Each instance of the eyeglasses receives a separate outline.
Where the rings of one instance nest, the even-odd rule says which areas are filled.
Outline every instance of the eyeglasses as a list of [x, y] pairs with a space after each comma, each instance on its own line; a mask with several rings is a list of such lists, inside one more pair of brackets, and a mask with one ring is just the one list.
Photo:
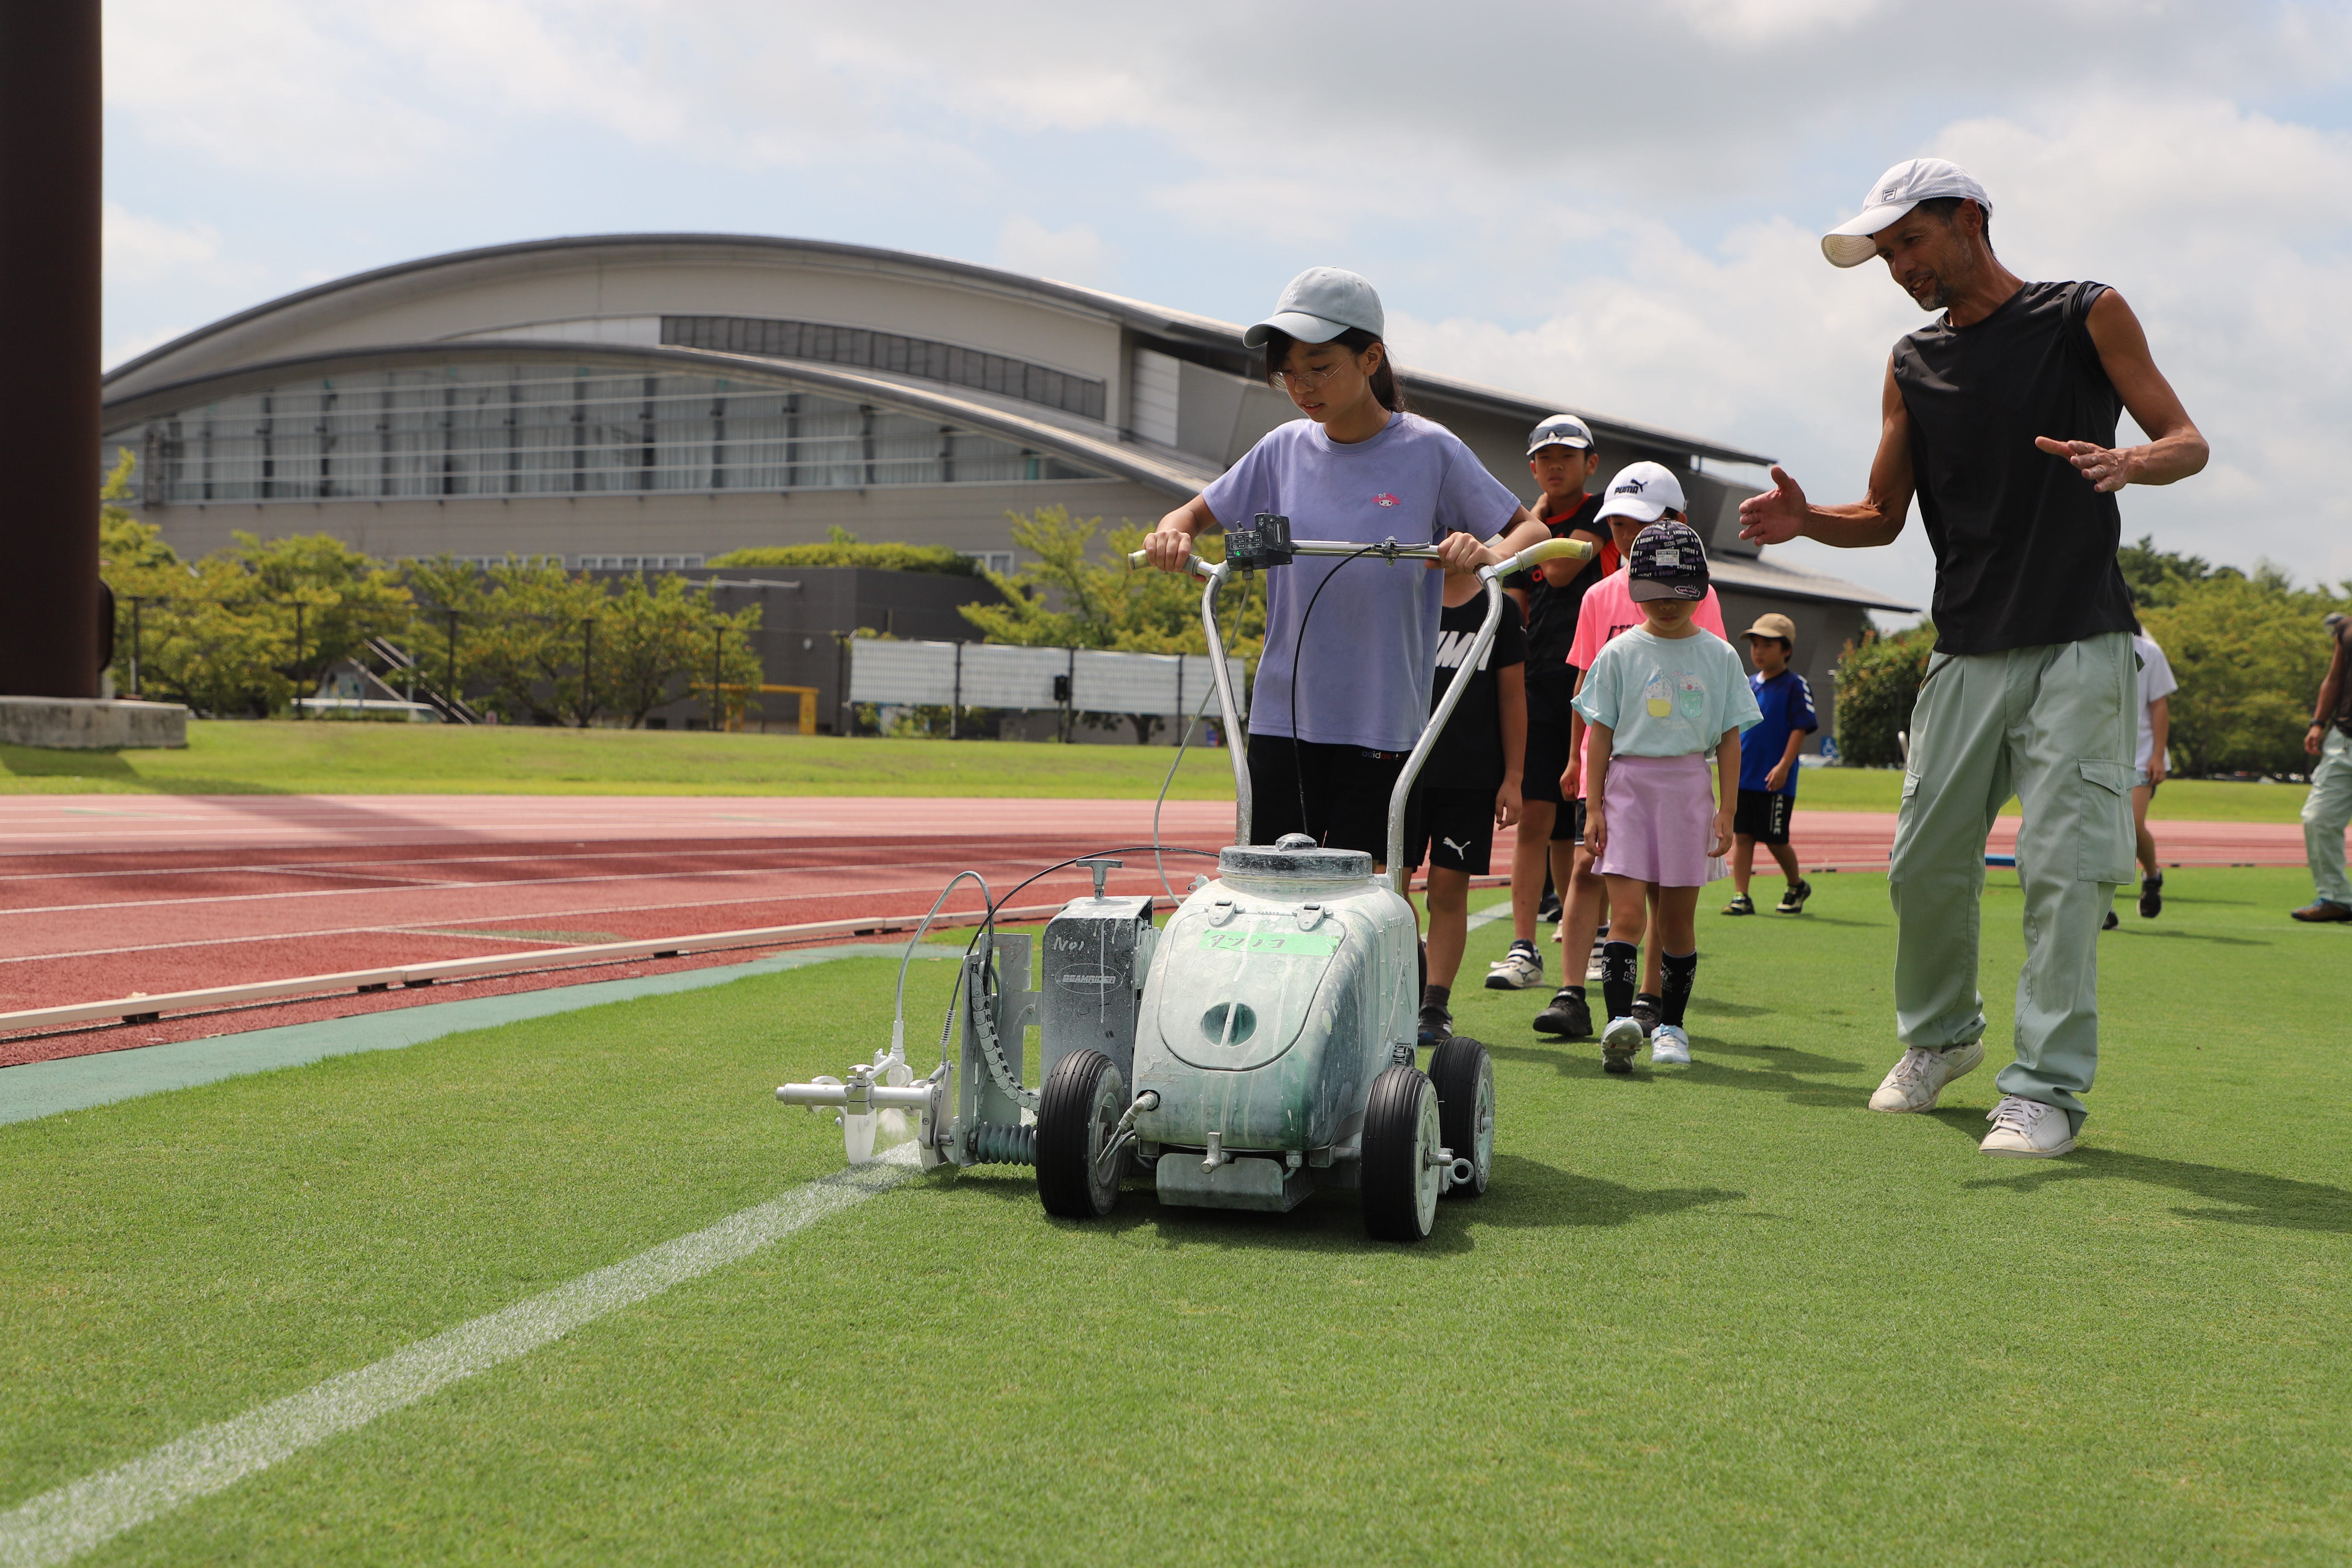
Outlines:
[[1306, 392], [1317, 389], [1342, 372], [1345, 363], [1326, 369], [1297, 372], [1277, 370], [1272, 373], [1274, 378], [1291, 392]]

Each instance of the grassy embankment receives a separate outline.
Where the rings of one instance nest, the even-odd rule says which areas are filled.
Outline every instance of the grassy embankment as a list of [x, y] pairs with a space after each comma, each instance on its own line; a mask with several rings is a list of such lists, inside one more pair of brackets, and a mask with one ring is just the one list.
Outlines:
[[[1166, 747], [1113, 746], [494, 727], [475, 729], [342, 723], [197, 721], [185, 751], [59, 752], [0, 745], [0, 794], [96, 793], [217, 794], [579, 794], [1101, 797], [1151, 797], [1160, 785], [1171, 755]], [[2294, 822], [2306, 791], [2298, 786], [2180, 780], [2160, 789], [2151, 816], [2157, 819]], [[1800, 783], [1800, 804], [1818, 809], [1894, 811], [1901, 778], [1892, 770], [1809, 770]], [[1231, 798], [1230, 765], [1221, 751], [1190, 751], [1170, 795], [1181, 799]]]

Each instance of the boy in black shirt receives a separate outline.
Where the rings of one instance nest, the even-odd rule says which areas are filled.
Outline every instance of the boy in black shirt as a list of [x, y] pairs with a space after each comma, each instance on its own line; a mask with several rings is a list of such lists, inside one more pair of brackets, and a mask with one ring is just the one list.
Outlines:
[[[1526, 616], [1528, 731], [1524, 803], [1511, 858], [1513, 942], [1505, 958], [1491, 966], [1485, 984], [1490, 989], [1523, 989], [1541, 985], [1543, 964], [1535, 936], [1546, 872], [1564, 900], [1569, 889], [1574, 848], [1583, 831], [1579, 802], [1562, 800], [1559, 782], [1570, 754], [1577, 672], [1566, 664], [1586, 589], [1615, 570], [1609, 526], [1596, 519], [1601, 498], [1584, 489], [1600, 464], [1590, 427], [1573, 415], [1559, 414], [1543, 420], [1529, 435], [1528, 466], [1542, 493], [1532, 509], [1556, 537], [1580, 537], [1597, 551], [1591, 560], [1548, 563], [1506, 583]], [[1563, 965], [1583, 963], [1580, 954], [1563, 954]]]
[[[1528, 722], [1523, 676], [1528, 647], [1516, 601], [1507, 593], [1495, 638], [1427, 760], [1420, 778], [1421, 820], [1429, 851], [1427, 970], [1418, 1035], [1422, 1047], [1434, 1046], [1452, 1034], [1448, 1003], [1466, 943], [1469, 879], [1488, 873], [1495, 829], [1516, 825], [1522, 812], [1521, 778]], [[1447, 576], [1437, 650], [1432, 711], [1442, 700], [1484, 622], [1486, 607], [1484, 585], [1474, 574]], [[1419, 860], [1420, 845], [1410, 847], [1410, 859]]]

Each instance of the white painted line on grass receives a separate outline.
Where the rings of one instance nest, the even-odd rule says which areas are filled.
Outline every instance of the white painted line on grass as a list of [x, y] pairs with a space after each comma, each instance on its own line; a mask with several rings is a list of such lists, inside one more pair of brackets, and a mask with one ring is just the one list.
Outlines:
[[807, 1184], [762, 1205], [409, 1346], [384, 1359], [169, 1442], [139, 1458], [37, 1496], [0, 1518], [0, 1568], [39, 1568], [60, 1563], [196, 1499], [218, 1492], [331, 1437], [404, 1408], [429, 1394], [551, 1343], [577, 1328], [726, 1266], [899, 1184], [914, 1172], [914, 1145], [906, 1143], [872, 1164]]

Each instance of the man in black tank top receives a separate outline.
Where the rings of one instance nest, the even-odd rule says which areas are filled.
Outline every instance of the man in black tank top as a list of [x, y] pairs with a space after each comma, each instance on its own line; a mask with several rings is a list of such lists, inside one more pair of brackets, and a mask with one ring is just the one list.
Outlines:
[[[1742, 537], [1768, 543], [1805, 536], [1844, 548], [1885, 544], [1899, 535], [1915, 495], [1937, 563], [1932, 611], [1938, 638], [1914, 711], [1889, 886], [1899, 925], [1895, 1001], [1905, 1055], [1871, 1099], [1874, 1110], [1919, 1111], [1982, 1059], [1986, 1021], [1976, 983], [1984, 845], [1997, 811], [2013, 793], [2023, 809], [2018, 846], [2027, 950], [2015, 1013], [2016, 1060], [2003, 1068], [1983, 1152], [2028, 1158], [2062, 1154], [2074, 1148], [2096, 1063], [2096, 935], [2116, 886], [2132, 878], [2136, 674], [2129, 596], [2115, 560], [2121, 526], [2116, 495], [2126, 484], [2168, 484], [2202, 469], [2209, 448], [2152, 359], [2140, 324], [2119, 295], [2097, 283], [2026, 283], [2002, 267], [1989, 244], [1990, 198], [1956, 165], [1926, 158], [1897, 165], [1872, 187], [1862, 216], [1822, 239], [1823, 253], [1843, 268], [1877, 258], [1922, 308], [1945, 313], [1895, 345], [1883, 387], [1881, 439], [1863, 501], [1819, 507], [1777, 466], [1774, 489], [1742, 503]], [[2152, 437], [2144, 446], [2115, 446], [2122, 409]]]

